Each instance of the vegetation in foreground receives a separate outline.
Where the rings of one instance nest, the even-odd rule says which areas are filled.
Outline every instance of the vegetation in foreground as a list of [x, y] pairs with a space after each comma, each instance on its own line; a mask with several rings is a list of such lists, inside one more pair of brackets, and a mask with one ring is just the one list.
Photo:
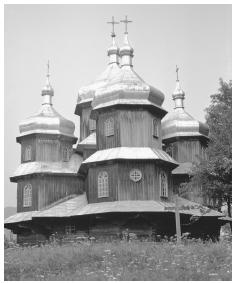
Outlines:
[[17, 247], [5, 249], [5, 280], [75, 280], [79, 281], [96, 280], [124, 280], [128, 281], [136, 280], [141, 281], [152, 280], [156, 281], [163, 280], [231, 280], [231, 242], [220, 242], [216, 243], [208, 242], [204, 243], [199, 241], [187, 241], [180, 245], [173, 242], [141, 242], [137, 241], [129, 242], [119, 242], [97, 243], [85, 242], [80, 244], [58, 245], [48, 245], [40, 247]]

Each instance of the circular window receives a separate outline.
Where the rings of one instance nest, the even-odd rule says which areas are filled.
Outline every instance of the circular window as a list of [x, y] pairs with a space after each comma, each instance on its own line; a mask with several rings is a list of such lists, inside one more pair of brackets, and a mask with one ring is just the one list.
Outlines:
[[142, 174], [140, 170], [138, 169], [132, 169], [130, 172], [130, 179], [135, 182], [137, 182], [141, 180], [142, 176]]

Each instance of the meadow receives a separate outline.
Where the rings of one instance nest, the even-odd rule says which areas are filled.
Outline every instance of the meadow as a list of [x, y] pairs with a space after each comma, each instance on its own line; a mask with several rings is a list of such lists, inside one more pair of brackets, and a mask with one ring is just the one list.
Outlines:
[[200, 241], [186, 241], [179, 245], [174, 242], [145, 242], [135, 241], [129, 242], [116, 241], [103, 243], [89, 242], [59, 245], [57, 244], [52, 244], [39, 247], [14, 247], [5, 249], [5, 280], [14, 280], [18, 281], [23, 280], [62, 280], [66, 281], [71, 280], [84, 281], [88, 280], [93, 281], [123, 280], [130, 281], [136, 280], [141, 281], [152, 280], [156, 281], [161, 280], [209, 280], [213, 281], [222, 280], [231, 280], [232, 260], [231, 242], [226, 241], [214, 243], [209, 241], [204, 243]]

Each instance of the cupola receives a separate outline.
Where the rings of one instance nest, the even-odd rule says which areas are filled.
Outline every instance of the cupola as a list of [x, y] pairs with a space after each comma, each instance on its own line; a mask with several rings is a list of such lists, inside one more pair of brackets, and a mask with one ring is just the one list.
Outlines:
[[181, 137], [199, 137], [208, 140], [209, 129], [207, 125], [193, 118], [190, 114], [185, 111], [184, 106], [185, 93], [182, 89], [179, 81], [178, 74], [179, 69], [176, 65], [176, 71], [177, 75], [176, 86], [174, 91], [172, 95], [172, 99], [174, 100], [174, 110], [166, 115], [162, 121], [162, 136], [163, 142], [167, 140], [172, 140], [177, 139]]
[[19, 138], [28, 135], [37, 133], [46, 134], [56, 134], [70, 137], [75, 138], [74, 134], [75, 126], [73, 122], [67, 119], [62, 116], [53, 108], [52, 100], [53, 94], [54, 96], [54, 91], [50, 83], [49, 76], [50, 78], [49, 69], [49, 63], [48, 61], [47, 68], [46, 85], [42, 90], [41, 94], [43, 98], [42, 105], [38, 112], [34, 115], [31, 116], [22, 121], [19, 126], [20, 134]]
[[111, 107], [117, 105], [138, 105], [157, 108], [162, 118], [167, 112], [161, 107], [164, 100], [164, 94], [159, 90], [146, 83], [135, 71], [133, 68], [132, 59], [134, 55], [134, 50], [131, 46], [128, 38], [127, 25], [130, 21], [126, 18], [121, 22], [125, 23], [125, 29], [123, 46], [120, 49], [120, 61], [121, 66], [117, 73], [104, 85], [96, 91], [92, 104], [93, 109], [92, 116], [96, 116], [95, 112], [100, 109], [106, 107]]

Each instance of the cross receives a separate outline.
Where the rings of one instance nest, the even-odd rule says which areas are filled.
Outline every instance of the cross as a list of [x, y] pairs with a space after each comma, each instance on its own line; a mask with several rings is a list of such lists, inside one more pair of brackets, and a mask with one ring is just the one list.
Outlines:
[[126, 15], [125, 18], [126, 19], [119, 21], [122, 22], [125, 24], [125, 34], [128, 34], [127, 29], [128, 22], [129, 23], [133, 22], [129, 20], [128, 19]]
[[48, 59], [47, 66], [47, 76], [49, 79], [50, 75], [49, 71], [50, 67], [49, 61]]
[[107, 22], [108, 24], [112, 24], [112, 31], [111, 36], [114, 37], [115, 37], [114, 26], [115, 24], [119, 24], [119, 22], [115, 22], [114, 17], [113, 15], [112, 17], [112, 21], [111, 22]]
[[179, 78], [178, 80], [178, 74], [179, 68], [176, 64], [176, 69], [177, 79], [178, 82]]

